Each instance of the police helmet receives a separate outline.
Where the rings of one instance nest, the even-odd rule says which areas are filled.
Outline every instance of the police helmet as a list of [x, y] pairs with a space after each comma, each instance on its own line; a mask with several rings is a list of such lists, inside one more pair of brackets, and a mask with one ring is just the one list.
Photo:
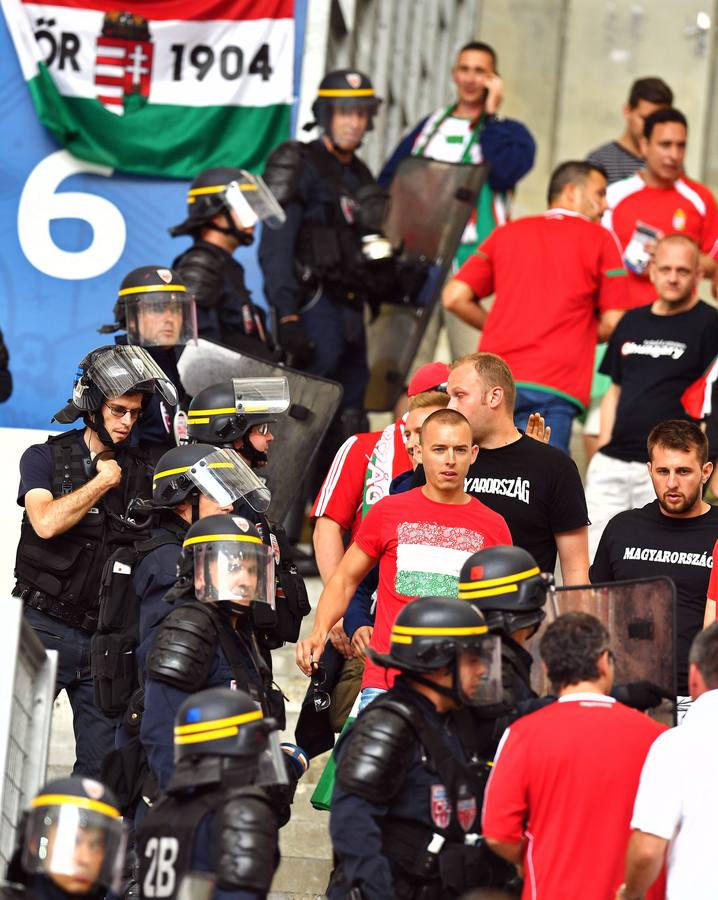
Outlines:
[[253, 426], [276, 422], [276, 414], [285, 411], [289, 406], [289, 393], [287, 379], [282, 376], [278, 377], [255, 379], [237, 379], [216, 384], [206, 388], [195, 395], [188, 408], [188, 438], [193, 441], [201, 441], [219, 446], [232, 446], [235, 441], [242, 439]]
[[254, 602], [268, 604], [274, 609], [274, 557], [270, 547], [264, 544], [256, 527], [242, 516], [214, 515], [201, 519], [190, 527], [184, 539], [180, 567], [191, 564], [194, 577], [194, 590], [197, 600], [204, 602], [225, 602], [236, 608], [247, 608]]
[[220, 449], [203, 443], [193, 443], [172, 448], [161, 457], [156, 466], [153, 477], [153, 505], [173, 507], [202, 493], [221, 507], [228, 507], [241, 498], [245, 499], [257, 512], [265, 512], [272, 497], [267, 487], [251, 470], [237, 452], [232, 449]]
[[481, 610], [492, 633], [500, 633], [507, 636], [522, 628], [533, 627], [535, 633], [545, 616], [544, 606], [552, 580], [550, 576], [542, 575], [534, 557], [524, 549], [514, 546], [495, 546], [474, 553], [463, 564], [459, 579], [459, 599], [470, 601], [472, 605]]
[[119, 894], [123, 868], [126, 836], [118, 803], [113, 793], [101, 783], [85, 777], [73, 776], [50, 781], [32, 800], [26, 817], [20, 864], [25, 874], [46, 876], [68, 894], [87, 894], [100, 885]]
[[178, 273], [169, 268], [158, 266], [144, 266], [132, 270], [122, 281], [113, 311], [115, 323], [101, 327], [99, 333], [109, 333], [126, 328], [128, 344], [144, 346], [178, 346], [197, 339], [197, 326], [194, 300]]
[[317, 96], [312, 106], [312, 112], [317, 123], [323, 131], [331, 135], [332, 114], [335, 109], [351, 109], [359, 107], [368, 110], [367, 132], [373, 129], [373, 120], [382, 101], [375, 93], [371, 80], [364, 73], [351, 69], [340, 69], [326, 74], [320, 83]]
[[[242, 169], [227, 167], [205, 169], [192, 182], [187, 194], [188, 215], [184, 222], [170, 229], [170, 234], [174, 236], [189, 234], [196, 238], [203, 228], [208, 227], [233, 236], [242, 244], [251, 244], [253, 239], [251, 229], [261, 219], [269, 228], [280, 228], [286, 220], [286, 214], [262, 178]], [[224, 214], [225, 226], [219, 225], [212, 220], [220, 214]]]
[[[375, 663], [386, 668], [396, 668], [421, 682], [421, 675], [449, 666], [454, 668], [453, 688], [448, 692], [464, 703], [475, 704], [493, 702], [498, 698], [500, 690], [500, 641], [489, 634], [483, 615], [476, 607], [463, 603], [455, 598], [431, 596], [419, 598], [406, 605], [400, 612], [391, 628], [389, 653], [381, 654], [369, 649], [368, 653]], [[476, 657], [484, 661], [484, 672], [480, 680], [472, 677], [464, 678], [465, 662]]]
[[146, 394], [145, 402], [149, 400], [149, 395], [157, 391], [169, 405], [175, 405], [178, 398], [176, 388], [144, 348], [119, 345], [105, 345], [89, 352], [79, 363], [73, 386], [72, 397], [65, 406], [53, 415], [53, 420], [63, 424], [70, 424], [82, 416], [90, 427], [97, 428], [99, 417], [90, 415], [99, 411], [104, 401], [132, 393]]

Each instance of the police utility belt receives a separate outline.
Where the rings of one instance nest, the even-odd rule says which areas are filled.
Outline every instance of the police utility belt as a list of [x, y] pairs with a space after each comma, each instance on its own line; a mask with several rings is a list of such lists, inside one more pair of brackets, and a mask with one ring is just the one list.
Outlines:
[[61, 621], [65, 624], [85, 631], [91, 634], [95, 631], [97, 624], [97, 611], [90, 612], [79, 610], [71, 604], [63, 602], [29, 586], [17, 583], [12, 591], [12, 596], [19, 598], [23, 601], [24, 606], [38, 610], [52, 617]]

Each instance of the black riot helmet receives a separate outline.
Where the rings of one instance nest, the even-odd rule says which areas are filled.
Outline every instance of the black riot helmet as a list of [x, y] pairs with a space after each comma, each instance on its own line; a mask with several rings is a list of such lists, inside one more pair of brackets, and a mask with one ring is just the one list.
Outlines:
[[182, 345], [197, 339], [197, 329], [194, 299], [177, 272], [163, 266], [143, 266], [133, 270], [125, 276], [120, 286], [113, 311], [115, 323], [101, 327], [98, 333], [110, 333], [124, 328], [127, 332], [127, 342], [132, 345], [168, 347]]
[[[477, 705], [496, 702], [500, 695], [501, 686], [500, 669], [500, 641], [495, 636], [491, 636], [483, 616], [476, 607], [451, 597], [422, 597], [410, 602], [400, 612], [391, 629], [389, 653], [381, 654], [369, 649], [370, 658], [377, 664], [386, 668], [397, 668], [411, 678], [457, 700], [462, 704]], [[435, 672], [443, 667], [453, 667], [454, 675], [452, 688], [444, 688], [422, 677], [423, 674]], [[481, 660], [483, 671], [479, 678], [472, 662], [477, 659]]]
[[[209, 228], [234, 237], [240, 244], [249, 245], [253, 240], [253, 227], [261, 219], [269, 228], [280, 228], [286, 219], [285, 213], [261, 177], [238, 168], [219, 167], [203, 170], [192, 182], [187, 194], [188, 215], [184, 222], [170, 229], [172, 237], [188, 234], [197, 239], [204, 228]], [[212, 220], [221, 215], [225, 221], [223, 226]]]
[[[366, 109], [368, 113], [367, 131], [373, 130], [373, 120], [382, 101], [375, 93], [372, 83], [364, 73], [350, 69], [340, 69], [326, 74], [319, 85], [317, 96], [312, 106], [312, 112], [316, 122], [325, 134], [334, 142], [331, 129], [333, 111], [337, 109], [348, 110], [359, 108]], [[313, 127], [315, 123], [311, 123], [308, 128]]]
[[520, 629], [533, 626], [536, 631], [545, 616], [544, 608], [552, 580], [551, 576], [542, 574], [533, 556], [524, 549], [514, 546], [495, 546], [474, 553], [463, 564], [459, 579], [459, 599], [469, 601], [483, 613], [491, 632], [508, 636]]
[[276, 422], [276, 414], [284, 412], [289, 406], [289, 392], [287, 379], [282, 376], [259, 379], [236, 379], [212, 385], [197, 393], [192, 400], [188, 409], [187, 433], [190, 441], [199, 441], [223, 447], [233, 447], [236, 441], [243, 441], [241, 452], [253, 467], [267, 463], [267, 455], [255, 450], [245, 438], [251, 427]]
[[33, 799], [26, 815], [20, 862], [23, 875], [41, 875], [50, 879], [67, 894], [85, 895], [101, 887], [119, 894], [122, 877], [126, 838], [118, 803], [113, 793], [101, 783], [85, 777], [73, 776], [49, 781]]
[[174, 742], [175, 772], [168, 786], [170, 793], [221, 781], [227, 786], [253, 785], [258, 786], [286, 784], [287, 780], [285, 757], [280, 745], [276, 720], [265, 718], [261, 709], [244, 691], [215, 686], [193, 694], [180, 707], [175, 717]]
[[134, 346], [110, 345], [97, 348], [86, 355], [79, 364], [73, 385], [72, 397], [64, 407], [53, 415], [53, 420], [61, 424], [69, 424], [82, 417], [86, 425], [96, 431], [102, 442], [110, 446], [113, 442], [104, 425], [101, 408], [106, 401], [115, 399], [129, 393], [140, 393], [144, 395], [143, 406], [149, 401], [149, 396], [157, 390], [169, 405], [177, 405], [177, 389], [144, 348]]

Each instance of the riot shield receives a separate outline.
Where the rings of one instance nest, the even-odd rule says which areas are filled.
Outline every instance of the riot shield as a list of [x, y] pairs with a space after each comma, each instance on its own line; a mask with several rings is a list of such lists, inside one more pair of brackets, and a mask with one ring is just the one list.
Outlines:
[[473, 165], [442, 162], [422, 157], [408, 157], [400, 163], [390, 188], [390, 203], [382, 231], [399, 253], [398, 266], [410, 272], [413, 267], [424, 267], [423, 281], [408, 303], [401, 304], [383, 303], [376, 318], [367, 325], [367, 336], [370, 379], [365, 398], [365, 408], [375, 411], [392, 410], [399, 397], [435, 304], [438, 300], [465, 227], [488, 172], [488, 164]]
[[[549, 593], [546, 605], [546, 618], [541, 628], [529, 645], [534, 658], [532, 669], [532, 686], [540, 696], [550, 693], [551, 689], [540, 662], [539, 647], [541, 638], [546, 628], [557, 616], [570, 611], [586, 612], [598, 618], [608, 630], [610, 637], [610, 647], [615, 657], [615, 684], [622, 684], [642, 680], [649, 680], [676, 695], [676, 659], [675, 584], [667, 576], [578, 587], [559, 588]], [[654, 713], [663, 720], [671, 705], [665, 701]]]
[[242, 353], [200, 338], [196, 344], [190, 344], [185, 347], [178, 362], [178, 369], [184, 389], [192, 395], [216, 383], [241, 378], [285, 376], [289, 384], [290, 404], [287, 412], [277, 416], [271, 427], [275, 442], [269, 451], [269, 463], [259, 474], [266, 480], [272, 496], [267, 516], [276, 523], [283, 521], [300, 490], [303, 480], [332, 420], [341, 400], [342, 388], [338, 383], [301, 372]]

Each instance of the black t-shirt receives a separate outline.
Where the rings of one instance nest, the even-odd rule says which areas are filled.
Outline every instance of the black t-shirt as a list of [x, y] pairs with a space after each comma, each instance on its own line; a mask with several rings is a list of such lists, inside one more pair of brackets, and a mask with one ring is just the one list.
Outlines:
[[603, 533], [589, 575], [592, 583], [608, 582], [660, 576], [672, 577], [677, 589], [677, 618], [678, 694], [687, 696], [688, 654], [692, 640], [702, 627], [712, 563], [712, 550], [718, 536], [718, 508], [713, 508], [698, 517], [676, 518], [662, 514], [657, 500], [641, 508], [624, 511], [611, 519]]
[[[554, 535], [586, 526], [589, 520], [583, 487], [575, 462], [561, 450], [522, 435], [519, 440], [498, 449], [481, 449], [465, 480], [465, 490], [505, 518], [515, 545], [524, 548], [533, 555], [542, 571], [554, 572], [558, 550]], [[414, 484], [425, 484], [424, 467], [418, 466]]]
[[718, 353], [718, 311], [700, 300], [692, 309], [676, 315], [662, 316], [652, 313], [650, 306], [628, 311], [617, 326], [610, 340], [600, 371], [609, 376], [621, 389], [611, 441], [601, 449], [604, 454], [621, 460], [647, 462], [646, 440], [653, 427], [660, 422], [670, 419], [689, 419], [680, 403], [681, 393], [703, 373]]

